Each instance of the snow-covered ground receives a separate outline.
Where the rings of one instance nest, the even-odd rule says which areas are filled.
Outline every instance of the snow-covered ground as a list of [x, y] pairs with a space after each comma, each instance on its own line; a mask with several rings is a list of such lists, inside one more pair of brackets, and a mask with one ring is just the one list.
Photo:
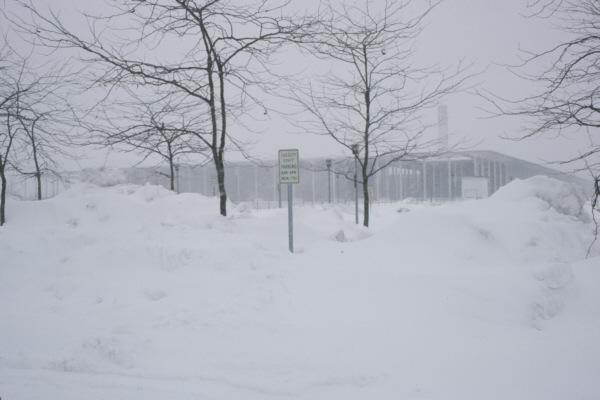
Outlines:
[[400, 399], [600, 399], [600, 250], [584, 258], [592, 237], [592, 226], [583, 199], [571, 186], [548, 178], [537, 177], [509, 184], [489, 199], [436, 206], [402, 204], [374, 206], [371, 230], [354, 225], [353, 206], [328, 205], [295, 207], [295, 254], [288, 253], [286, 208], [256, 211], [246, 205], [230, 206], [230, 217], [217, 216], [217, 200], [193, 194], [176, 195], [158, 186], [78, 184], [55, 198], [39, 202], [8, 201], [6, 226], [0, 227], [0, 397], [4, 400], [304, 399], [309, 400]]

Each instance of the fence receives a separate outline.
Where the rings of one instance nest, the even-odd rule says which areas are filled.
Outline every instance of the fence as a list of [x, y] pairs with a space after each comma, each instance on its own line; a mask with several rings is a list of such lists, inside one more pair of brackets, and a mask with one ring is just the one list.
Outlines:
[[[7, 181], [7, 196], [23, 200], [38, 200], [38, 183], [36, 178], [32, 176], [26, 176], [11, 172], [6, 173]], [[66, 173], [60, 177], [53, 174], [46, 175], [42, 175], [41, 180], [41, 190], [42, 200], [53, 197], [69, 188], [72, 182], [78, 180], [78, 174], [72, 173]]]
[[[488, 193], [492, 193], [515, 177], [524, 178], [542, 173], [552, 175], [552, 170], [496, 153], [481, 151], [448, 155], [443, 158], [393, 162], [371, 177], [368, 184], [369, 195], [372, 201], [381, 202], [405, 200], [436, 202], [451, 201], [462, 197], [462, 177], [486, 177], [489, 187]], [[294, 185], [294, 200], [312, 204], [325, 203], [353, 203], [355, 194], [353, 158], [332, 159], [328, 166], [326, 159], [314, 159], [302, 160], [300, 168], [300, 182]], [[287, 191], [278, 184], [278, 166], [274, 163], [267, 165], [256, 165], [249, 162], [228, 164], [225, 169], [225, 186], [228, 197], [233, 203], [250, 202], [262, 208], [278, 206], [279, 201], [287, 201]], [[214, 166], [210, 164], [205, 166], [191, 165], [179, 165], [175, 177], [175, 190], [180, 193], [199, 193], [205, 196], [217, 196], [219, 191]], [[148, 168], [127, 168], [122, 170], [126, 182], [141, 185], [148, 183], [170, 188], [169, 169], [163, 166]], [[35, 179], [12, 174], [9, 178], [8, 194], [14, 197], [29, 200], [36, 198]], [[43, 176], [42, 190], [44, 198], [52, 197], [68, 188], [71, 183], [79, 180], [80, 173], [68, 173], [60, 179], [53, 176]], [[359, 202], [363, 201], [362, 185], [359, 181], [358, 190]]]

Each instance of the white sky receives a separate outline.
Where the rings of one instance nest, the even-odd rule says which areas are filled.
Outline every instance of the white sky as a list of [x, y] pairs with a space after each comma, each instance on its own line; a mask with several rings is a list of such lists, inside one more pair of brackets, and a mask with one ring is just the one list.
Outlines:
[[[446, 0], [430, 17], [417, 49], [428, 63], [453, 64], [461, 57], [473, 62], [473, 73], [485, 71], [473, 80], [478, 89], [488, 90], [510, 98], [520, 98], [531, 85], [511, 74], [503, 64], [514, 64], [518, 62], [519, 47], [536, 51], [545, 49], [558, 42], [564, 34], [550, 26], [551, 21], [523, 17], [527, 13], [526, 0]], [[520, 124], [518, 120], [503, 118], [486, 119], [488, 115], [479, 108], [487, 106], [481, 99], [467, 93], [459, 93], [450, 98], [444, 103], [448, 106], [450, 143], [466, 137], [469, 148], [493, 150], [534, 162], [554, 161], [572, 157], [587, 148], [586, 140], [571, 140], [560, 138], [514, 141], [502, 139], [503, 136], [518, 137]], [[278, 148], [299, 148], [301, 157], [326, 156], [341, 156], [341, 150], [331, 139], [305, 135], [291, 135], [286, 133], [291, 129], [275, 117], [266, 126], [266, 134], [251, 139], [256, 142], [252, 153], [260, 157], [274, 159]], [[106, 162], [123, 166], [130, 164], [128, 156], [112, 155], [107, 159], [103, 156], [92, 158], [87, 166]], [[46, 0], [55, 9], [70, 7], [69, 4], [78, 4], [68, 0]], [[437, 114], [433, 110], [430, 118], [435, 119]], [[42, 4], [44, 0], [38, 0], [35, 5]], [[555, 167], [567, 171], [567, 167]], [[232, 155], [227, 159], [231, 160], [236, 157]]]
[[[525, 17], [531, 13], [524, 0], [445, 0], [429, 18], [417, 49], [428, 64], [438, 63], [442, 66], [455, 64], [460, 58], [473, 63], [472, 73], [482, 73], [473, 79], [474, 89], [491, 91], [506, 98], [517, 99], [534, 93], [534, 85], [517, 77], [505, 66], [520, 64], [520, 49], [538, 51], [549, 48], [565, 38], [565, 33], [553, 26], [553, 21]], [[450, 142], [455, 143], [466, 137], [468, 148], [496, 151], [537, 163], [551, 162], [573, 157], [589, 148], [585, 137], [580, 140], [552, 137], [548, 139], [540, 138], [521, 141], [508, 140], [503, 137], [518, 137], [522, 131], [522, 122], [514, 118], [489, 118], [490, 114], [481, 108], [490, 110], [490, 105], [478, 97], [464, 92], [451, 96], [445, 103], [448, 107]], [[332, 148], [325, 144], [312, 147], [304, 144], [300, 137], [292, 137], [290, 146], [296, 146], [305, 149], [304, 153], [324, 155]], [[554, 165], [551, 167], [567, 171], [571, 168]], [[433, 110], [430, 117], [435, 120], [438, 114]], [[286, 147], [282, 139], [277, 144]]]
[[[540, 51], [560, 42], [566, 35], [552, 26], [551, 21], [523, 17], [528, 13], [525, 1], [507, 0], [492, 0], [483, 2], [475, 0], [447, 0], [439, 9], [429, 26], [427, 39], [433, 52], [438, 52], [441, 58], [450, 60], [457, 57], [465, 57], [476, 62], [476, 70], [486, 70], [477, 81], [482, 82], [476, 88], [490, 91], [511, 99], [517, 99], [532, 93], [533, 85], [515, 76], [503, 65], [515, 65], [519, 63], [519, 48], [527, 50]], [[534, 162], [561, 160], [575, 155], [577, 150], [583, 150], [587, 148], [585, 141], [551, 140], [527, 140], [518, 142], [502, 139], [503, 136], [519, 137], [521, 123], [513, 118], [501, 118], [487, 119], [487, 114], [478, 107], [487, 107], [481, 99], [467, 95], [454, 96], [448, 101], [449, 125], [450, 132], [458, 136], [466, 136], [475, 143], [478, 149], [486, 149], [498, 151]]]

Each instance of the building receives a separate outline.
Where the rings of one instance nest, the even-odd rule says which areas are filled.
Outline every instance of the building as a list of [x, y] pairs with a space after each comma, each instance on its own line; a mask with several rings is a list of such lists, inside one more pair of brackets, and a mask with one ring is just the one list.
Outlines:
[[[443, 202], [472, 197], [478, 198], [487, 197], [515, 178], [523, 179], [537, 175], [545, 175], [578, 185], [589, 192], [591, 188], [591, 182], [570, 174], [561, 173], [550, 168], [491, 151], [467, 151], [451, 153], [440, 157], [399, 161], [393, 162], [369, 180], [369, 189], [375, 201], [398, 201], [408, 199], [416, 201]], [[294, 185], [294, 200], [315, 203], [333, 202], [342, 203], [354, 201], [354, 161], [348, 158], [332, 159], [328, 169], [326, 159], [312, 158], [301, 160], [300, 182]], [[282, 199], [287, 199], [287, 190], [281, 190], [278, 180], [278, 167], [275, 160], [260, 165], [249, 162], [231, 163], [226, 168], [226, 188], [229, 199], [235, 203], [245, 202], [278, 203]], [[209, 196], [217, 195], [218, 191], [214, 166], [210, 164], [205, 166], [180, 165], [176, 185], [179, 192], [194, 192]], [[128, 182], [142, 184], [147, 182], [168, 186], [167, 168], [133, 168], [125, 170]], [[477, 181], [477, 192], [471, 185]], [[359, 186], [359, 197], [362, 198], [362, 191]]]
[[[561, 173], [552, 169], [492, 151], [466, 151], [450, 153], [441, 157], [396, 161], [390, 164], [370, 179], [368, 187], [374, 201], [391, 202], [409, 199], [413, 201], [443, 202], [469, 198], [480, 198], [487, 197], [515, 178], [523, 179], [537, 175], [545, 175], [578, 185], [591, 194], [592, 182], [570, 174]], [[331, 159], [329, 169], [325, 158], [301, 159], [300, 182], [293, 187], [294, 200], [299, 202], [324, 203], [331, 201], [335, 203], [354, 202], [354, 160], [350, 158]], [[282, 190], [278, 182], [278, 166], [276, 160], [259, 164], [248, 162], [232, 163], [226, 166], [226, 188], [229, 199], [235, 203], [253, 202], [262, 207], [278, 206], [280, 200], [287, 200], [287, 189]], [[218, 195], [216, 173], [212, 164], [202, 165], [180, 165], [177, 172], [176, 187], [178, 192], [191, 192], [211, 196]], [[168, 167], [123, 168], [127, 182], [142, 185], [148, 183], [169, 187]], [[8, 196], [24, 199], [35, 199], [35, 180], [14, 173], [9, 177]], [[79, 181], [80, 173], [68, 173], [59, 178], [55, 176], [43, 177], [43, 198], [51, 197], [65, 190], [73, 182]], [[360, 185], [358, 194], [362, 201], [363, 194]]]

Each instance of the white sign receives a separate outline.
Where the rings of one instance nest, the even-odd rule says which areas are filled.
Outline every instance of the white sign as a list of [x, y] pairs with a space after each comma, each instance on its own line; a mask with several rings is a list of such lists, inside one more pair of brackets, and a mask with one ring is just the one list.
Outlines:
[[284, 150], [279, 150], [279, 184], [295, 184], [299, 183], [299, 153], [297, 149], [288, 149]]
[[463, 199], [475, 198], [476, 199], [487, 198], [489, 195], [489, 182], [488, 178], [484, 177], [462, 177], [461, 183], [462, 187], [462, 195]]

